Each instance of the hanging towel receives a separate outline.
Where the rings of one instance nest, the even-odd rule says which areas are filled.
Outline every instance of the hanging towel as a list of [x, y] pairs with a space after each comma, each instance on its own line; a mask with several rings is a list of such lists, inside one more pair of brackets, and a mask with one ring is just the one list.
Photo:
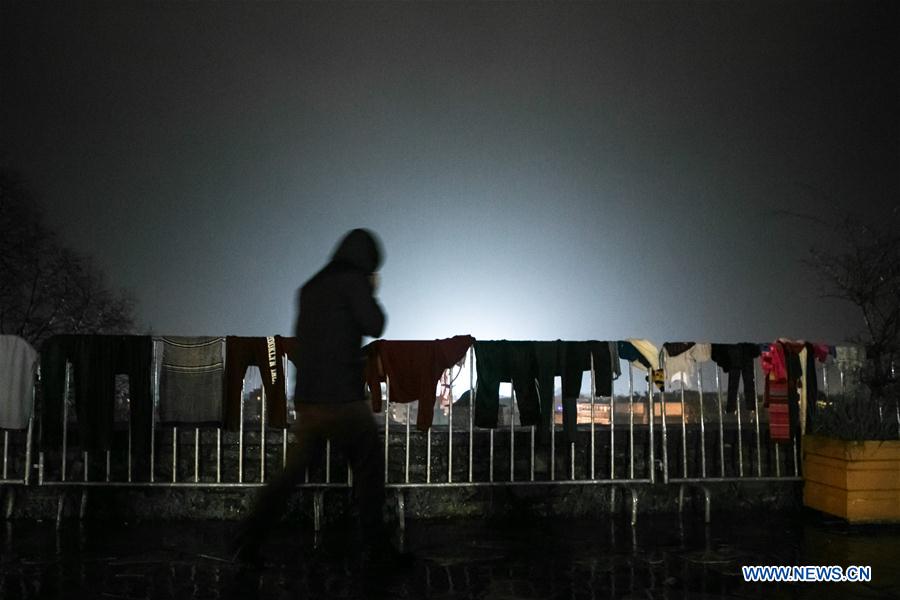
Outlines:
[[163, 344], [159, 386], [159, 418], [162, 423], [199, 425], [204, 424], [222, 425], [223, 421], [223, 380], [224, 370], [223, 349], [224, 337], [159, 337]]
[[791, 435], [790, 416], [788, 390], [788, 384], [786, 379], [776, 380], [774, 374], [766, 375], [765, 388], [766, 403], [769, 416], [769, 429], [771, 441], [778, 443], [786, 443], [791, 441]]

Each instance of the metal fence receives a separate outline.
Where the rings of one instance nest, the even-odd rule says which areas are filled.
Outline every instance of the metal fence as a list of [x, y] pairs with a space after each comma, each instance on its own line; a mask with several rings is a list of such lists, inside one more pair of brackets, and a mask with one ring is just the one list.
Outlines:
[[4, 519], [9, 519], [12, 514], [14, 504], [16, 489], [30, 484], [32, 448], [34, 427], [34, 394], [32, 394], [32, 411], [25, 430], [2, 430], [2, 471], [0, 479], [0, 490], [5, 498], [4, 504]]
[[[679, 511], [687, 491], [702, 491], [706, 521], [711, 517], [711, 486], [722, 482], [795, 481], [801, 478], [798, 436], [786, 445], [771, 442], [764, 424], [760, 396], [753, 397], [754, 411], [746, 408], [742, 387], [734, 415], [723, 412], [723, 389], [718, 367], [712, 362], [701, 365], [689, 386], [674, 390], [659, 391], [646, 373], [625, 362], [611, 396], [595, 397], [593, 365], [589, 373], [589, 393], [581, 405], [588, 423], [579, 423], [576, 443], [558, 443], [559, 427], [554, 417], [549, 433], [549, 446], [537, 443], [537, 427], [518, 425], [516, 395], [508, 383], [508, 407], [498, 429], [476, 428], [472, 409], [477, 392], [475, 353], [470, 349], [463, 364], [454, 369], [455, 377], [448, 373], [446, 413], [427, 432], [412, 430], [414, 404], [393, 404], [384, 386], [383, 410], [378, 416], [383, 430], [384, 482], [395, 496], [397, 515], [402, 527], [405, 520], [406, 491], [415, 488], [453, 488], [503, 486], [605, 486], [610, 492], [610, 506], [615, 508], [619, 491], [625, 493], [632, 523], [636, 522], [641, 491], [649, 486], [677, 485]], [[149, 462], [134, 458], [128, 405], [119, 417], [110, 449], [98, 454], [80, 447], [73, 419], [70, 364], [67, 370], [61, 446], [57, 448], [40, 447], [37, 452], [37, 485], [47, 487], [74, 487], [81, 490], [79, 514], [83, 517], [90, 487], [250, 488], [261, 486], [285, 465], [292, 434], [286, 429], [271, 429], [266, 422], [266, 397], [263, 389], [258, 400], [248, 400], [242, 390], [240, 429], [236, 432], [215, 428], [160, 426], [154, 417]], [[312, 491], [315, 528], [320, 528], [324, 508], [323, 495], [327, 489], [345, 489], [352, 484], [353, 472], [329, 441], [320, 460], [310, 466], [300, 487]], [[3, 487], [31, 484], [33, 421], [26, 432], [3, 432]], [[843, 392], [845, 376], [832, 361], [815, 373], [827, 400], [830, 382], [837, 376]], [[56, 516], [61, 520], [67, 495], [60, 493]], [[154, 411], [158, 410], [158, 375], [154, 379]], [[159, 346], [155, 346], [153, 372], [158, 374]], [[755, 380], [763, 381], [758, 359], [755, 365]], [[467, 391], [467, 405], [454, 401]], [[10, 516], [13, 498], [10, 494], [5, 515]]]

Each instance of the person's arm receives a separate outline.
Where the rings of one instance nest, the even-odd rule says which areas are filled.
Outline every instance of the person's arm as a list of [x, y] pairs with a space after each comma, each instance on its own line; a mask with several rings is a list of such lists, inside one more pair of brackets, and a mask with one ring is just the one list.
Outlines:
[[353, 317], [363, 334], [372, 337], [379, 337], [384, 330], [385, 320], [384, 312], [373, 295], [372, 286], [366, 277], [355, 275], [350, 278], [348, 289], [351, 312]]

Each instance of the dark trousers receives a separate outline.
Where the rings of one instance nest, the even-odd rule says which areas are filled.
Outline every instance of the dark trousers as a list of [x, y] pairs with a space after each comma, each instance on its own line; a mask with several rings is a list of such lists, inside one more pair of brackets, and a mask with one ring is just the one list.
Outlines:
[[609, 344], [605, 342], [576, 342], [550, 341], [524, 342], [502, 341], [475, 342], [478, 377], [474, 422], [479, 427], [497, 427], [498, 388], [500, 381], [512, 381], [522, 425], [536, 425], [536, 441], [542, 445], [548, 443], [555, 412], [554, 401], [554, 380], [557, 375], [562, 375], [563, 423], [566, 442], [575, 442], [577, 433], [577, 400], [580, 392], [583, 373], [591, 368], [591, 355], [594, 359], [596, 394], [601, 395], [612, 395], [612, 370]]
[[273, 427], [287, 427], [285, 380], [282, 358], [285, 353], [279, 338], [227, 336], [226, 341], [225, 384], [225, 427], [231, 430], [239, 430], [240, 424], [241, 394], [244, 376], [249, 366], [258, 366], [266, 395], [267, 417], [269, 425]]
[[305, 470], [315, 453], [328, 439], [347, 456], [353, 471], [353, 491], [358, 507], [365, 541], [375, 543], [386, 538], [382, 516], [384, 501], [384, 461], [377, 428], [369, 402], [362, 401], [343, 403], [297, 403], [297, 420], [292, 429], [296, 436], [296, 444], [291, 445], [284, 471], [260, 492], [251, 514], [243, 524], [241, 534], [243, 539], [260, 543], [282, 515], [288, 499], [297, 484], [303, 480]]
[[498, 426], [499, 386], [500, 382], [511, 382], [514, 389], [520, 416], [521, 425], [538, 425], [540, 421], [540, 407], [535, 384], [537, 373], [532, 342], [500, 341], [476, 341], [475, 348], [478, 380], [474, 410], [474, 422], [476, 426], [494, 428]]
[[756, 409], [756, 396], [754, 366], [754, 359], [760, 356], [759, 344], [741, 343], [737, 344], [711, 344], [711, 359], [728, 374], [728, 386], [726, 410], [733, 413], [736, 409], [739, 386], [742, 379], [743, 381], [744, 398], [746, 409], [752, 411]]
[[[66, 362], [76, 362], [78, 338], [73, 335], [56, 335], [44, 341], [40, 353], [41, 424], [41, 442], [46, 446], [61, 444], [63, 422], [62, 424], [65, 389]], [[87, 392], [81, 370], [76, 369], [73, 374], [73, 385], [77, 396]]]
[[611, 396], [613, 381], [612, 362], [609, 343], [605, 342], [590, 341], [580, 342], [563, 342], [563, 357], [560, 361], [564, 363], [562, 374], [563, 418], [564, 439], [566, 443], [572, 443], [577, 441], [577, 401], [580, 395], [583, 372], [591, 370], [591, 358], [593, 357], [595, 396]]
[[114, 381], [116, 373], [128, 375], [130, 404], [130, 427], [132, 434], [132, 451], [134, 455], [136, 477], [143, 481], [145, 476], [149, 478], [150, 470], [149, 462], [150, 454], [153, 416], [152, 379], [151, 368], [153, 357], [153, 342], [151, 336], [118, 336], [112, 379]]
[[85, 335], [58, 335], [44, 342], [41, 353], [42, 421], [42, 439], [45, 444], [60, 444], [61, 438], [66, 366], [67, 361], [73, 363], [72, 379], [75, 397], [75, 408], [81, 447], [86, 450], [105, 450], [111, 447], [115, 405], [115, 375], [121, 373], [129, 376], [130, 398], [130, 424], [133, 436], [133, 450], [137, 459], [149, 456], [152, 409], [151, 368], [152, 356], [152, 339], [147, 336]]

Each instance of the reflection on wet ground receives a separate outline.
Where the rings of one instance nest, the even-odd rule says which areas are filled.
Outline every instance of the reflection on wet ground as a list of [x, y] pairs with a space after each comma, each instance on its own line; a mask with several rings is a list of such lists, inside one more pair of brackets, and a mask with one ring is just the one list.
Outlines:
[[[266, 544], [264, 566], [257, 571], [226, 561], [227, 541], [236, 524], [223, 522], [168, 522], [119, 524], [97, 521], [64, 523], [58, 532], [54, 523], [6, 522], [0, 561], [0, 599], [101, 597], [105, 599], [308, 598], [559, 599], [640, 598], [900, 598], [900, 571], [895, 564], [900, 552], [900, 526], [852, 526], [811, 513], [785, 514], [716, 514], [711, 525], [705, 527], [697, 516], [643, 516], [634, 530], [619, 517], [610, 521], [450, 522], [411, 522], [403, 542], [417, 557], [409, 570], [375, 577], [360, 564], [354, 535], [347, 529], [330, 529], [317, 536], [304, 527], [286, 526]], [[744, 583], [741, 565], [782, 565], [872, 565], [872, 583]]]

